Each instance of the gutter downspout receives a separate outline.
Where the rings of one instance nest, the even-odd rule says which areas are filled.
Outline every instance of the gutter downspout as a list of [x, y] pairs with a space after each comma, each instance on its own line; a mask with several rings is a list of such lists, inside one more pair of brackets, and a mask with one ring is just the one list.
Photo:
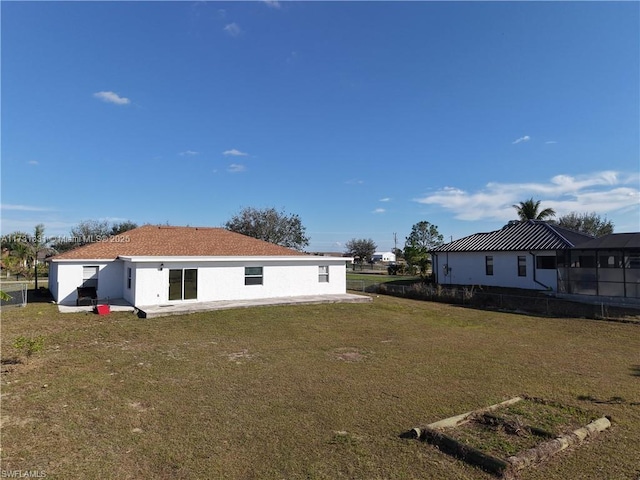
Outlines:
[[536, 257], [535, 254], [530, 251], [528, 253], [532, 256], [533, 260], [533, 281], [541, 286], [545, 288], [545, 290], [551, 290], [552, 292], [552, 288], [540, 282], [536, 279], [536, 260], [535, 262]]

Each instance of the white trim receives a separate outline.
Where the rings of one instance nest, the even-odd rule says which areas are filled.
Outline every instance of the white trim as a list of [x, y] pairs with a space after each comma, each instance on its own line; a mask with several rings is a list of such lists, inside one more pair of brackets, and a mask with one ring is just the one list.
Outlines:
[[302, 255], [298, 256], [294, 255], [288, 256], [250, 256], [245, 256], [119, 256], [118, 259], [139, 263], [164, 262], [239, 262], [280, 262], [284, 261], [295, 262], [302, 262], [315, 264], [352, 262], [354, 258], [348, 257], [332, 257], [310, 256]]

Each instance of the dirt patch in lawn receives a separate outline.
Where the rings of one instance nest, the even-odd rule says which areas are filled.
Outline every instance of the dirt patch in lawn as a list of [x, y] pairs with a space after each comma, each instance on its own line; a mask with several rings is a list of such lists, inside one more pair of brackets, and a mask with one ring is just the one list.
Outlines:
[[347, 347], [334, 350], [331, 355], [335, 359], [340, 361], [349, 362], [359, 362], [365, 360], [368, 355], [367, 353], [355, 348]]

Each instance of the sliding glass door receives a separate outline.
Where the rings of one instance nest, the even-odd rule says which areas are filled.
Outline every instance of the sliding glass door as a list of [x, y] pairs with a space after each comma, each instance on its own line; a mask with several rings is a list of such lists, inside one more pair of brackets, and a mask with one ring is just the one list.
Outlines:
[[197, 269], [169, 269], [169, 300], [180, 300], [197, 299]]

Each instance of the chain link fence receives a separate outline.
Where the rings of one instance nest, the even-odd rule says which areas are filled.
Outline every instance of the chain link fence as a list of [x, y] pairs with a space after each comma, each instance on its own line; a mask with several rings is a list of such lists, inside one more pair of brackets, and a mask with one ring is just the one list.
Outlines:
[[451, 288], [428, 284], [418, 283], [407, 285], [401, 285], [360, 280], [347, 280], [347, 289], [360, 292], [384, 294], [408, 298], [453, 304], [483, 309], [489, 309], [554, 317], [578, 317], [624, 321], [640, 323], [640, 304], [614, 304], [602, 302], [583, 303], [532, 292], [532, 295], [522, 295], [485, 292], [473, 287]]
[[3, 307], [26, 306], [28, 299], [27, 295], [28, 289], [28, 283], [20, 282], [2, 282], [0, 285], [0, 289], [9, 296], [9, 299], [0, 299], [0, 306]]

